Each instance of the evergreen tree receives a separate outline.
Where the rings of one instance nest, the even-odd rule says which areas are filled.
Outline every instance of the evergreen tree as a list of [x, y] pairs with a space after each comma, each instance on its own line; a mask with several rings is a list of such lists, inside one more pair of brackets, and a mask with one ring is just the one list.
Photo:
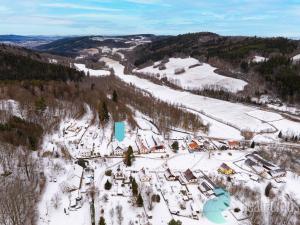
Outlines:
[[35, 105], [36, 111], [44, 112], [44, 110], [45, 110], [47, 106], [46, 107], [45, 99], [42, 97], [40, 97], [37, 101], [36, 99]]
[[135, 197], [138, 193], [138, 183], [137, 185], [136, 181], [134, 177], [131, 182], [132, 189], [132, 193]]
[[139, 194], [137, 200], [137, 206], [139, 207], [143, 207], [143, 199], [140, 193]]
[[131, 166], [132, 164], [133, 158], [134, 160], [133, 150], [131, 146], [129, 146], [127, 152], [126, 150], [124, 162], [126, 165], [127, 166]]
[[280, 131], [278, 135], [279, 138], [282, 138], [282, 132]]
[[99, 221], [99, 225], [106, 225], [106, 224], [105, 220], [103, 216], [101, 216]]
[[118, 96], [116, 90], [114, 90], [113, 93], [112, 100], [117, 103], [118, 101]]
[[270, 197], [271, 190], [272, 188], [272, 184], [269, 182], [265, 189], [265, 195], [266, 197]]
[[102, 104], [102, 106], [99, 111], [99, 118], [101, 122], [105, 122], [105, 123], [109, 121], [109, 115], [107, 107], [105, 100]]
[[108, 181], [110, 180], [107, 180], [104, 187], [106, 191], [107, 190], [110, 190], [112, 186], [112, 184]]
[[171, 146], [172, 148], [176, 153], [179, 149], [179, 145], [178, 141], [174, 141], [172, 145]]
[[248, 67], [248, 63], [244, 61], [242, 61], [240, 65], [240, 67], [243, 73], [244, 72], [248, 72], [249, 68]]
[[255, 148], [255, 142], [254, 141], [252, 142], [250, 147], [253, 148]]

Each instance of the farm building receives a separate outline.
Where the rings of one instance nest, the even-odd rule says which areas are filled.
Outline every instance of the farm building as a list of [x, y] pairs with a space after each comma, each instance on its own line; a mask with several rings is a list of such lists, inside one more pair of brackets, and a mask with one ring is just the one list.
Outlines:
[[235, 171], [231, 168], [225, 163], [222, 163], [218, 170], [218, 172], [222, 174], [229, 175], [235, 174]]

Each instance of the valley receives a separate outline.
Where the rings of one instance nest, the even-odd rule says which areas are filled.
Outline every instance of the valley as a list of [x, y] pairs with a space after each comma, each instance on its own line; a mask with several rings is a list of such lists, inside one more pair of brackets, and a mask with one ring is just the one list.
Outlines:
[[[0, 89], [0, 104], [1, 120], [0, 133], [4, 148], [1, 154], [1, 183], [6, 185], [8, 180], [13, 187], [13, 180], [18, 178], [29, 186], [20, 190], [27, 193], [33, 190], [37, 196], [31, 199], [37, 214], [30, 219], [39, 225], [53, 225], [64, 224], [83, 225], [112, 224], [166, 225], [173, 221], [181, 221], [182, 225], [214, 224], [221, 220], [223, 224], [298, 224], [299, 217], [300, 191], [296, 188], [300, 183], [300, 171], [298, 158], [300, 154], [300, 131], [299, 104], [277, 99], [274, 93], [255, 95], [247, 91], [254, 81], [219, 74], [217, 63], [184, 55], [165, 56], [142, 66], [134, 67], [131, 54], [146, 46], [165, 42], [168, 37], [147, 35], [108, 37], [99, 36], [62, 39], [37, 47], [41, 52], [33, 50], [36, 55], [29, 60], [37, 72], [46, 63], [51, 79], [39, 71], [32, 77], [22, 73], [12, 73], [11, 60], [3, 61], [3, 70], [15, 75], [16, 80], [4, 73]], [[250, 102], [226, 100], [222, 97], [204, 96], [196, 90], [239, 96], [254, 98]], [[116, 139], [116, 122], [122, 122], [124, 126], [124, 140]], [[254, 63], [262, 64], [270, 59], [254, 56]], [[48, 58], [49, 62], [45, 59], [35, 62], [39, 53]], [[28, 124], [34, 124], [32, 130], [27, 130]], [[15, 52], [10, 57], [20, 57]], [[28, 222], [26, 218], [22, 220], [24, 225]], [[3, 199], [2, 204], [10, 201]], [[271, 212], [268, 207], [275, 207]]]

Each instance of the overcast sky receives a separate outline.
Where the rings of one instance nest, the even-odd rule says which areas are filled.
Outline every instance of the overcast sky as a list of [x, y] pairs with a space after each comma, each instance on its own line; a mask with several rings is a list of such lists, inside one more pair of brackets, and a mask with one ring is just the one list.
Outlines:
[[184, 0], [0, 0], [0, 34], [45, 35], [55, 35], [120, 34], [149, 33], [158, 34], [175, 34], [191, 32], [209, 31], [225, 35], [245, 35], [300, 37], [300, 0]]

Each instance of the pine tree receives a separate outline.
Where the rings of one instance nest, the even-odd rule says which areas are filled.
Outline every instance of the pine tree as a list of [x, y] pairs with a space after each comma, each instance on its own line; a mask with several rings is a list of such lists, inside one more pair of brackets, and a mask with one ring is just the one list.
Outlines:
[[107, 180], [104, 186], [105, 190], [110, 190], [112, 186], [112, 184], [108, 181], [110, 180]]
[[117, 103], [118, 101], [118, 96], [116, 90], [114, 90], [113, 93], [112, 100]]
[[101, 216], [99, 221], [99, 225], [106, 225], [106, 224], [105, 220], [103, 216]]
[[278, 135], [279, 138], [282, 138], [282, 132], [280, 131]]
[[107, 107], [105, 100], [102, 104], [102, 106], [99, 111], [99, 118], [101, 122], [105, 122], [105, 123], [109, 121], [109, 115]]
[[137, 206], [139, 207], [143, 207], [143, 199], [140, 193], [139, 194], [137, 200]]
[[129, 146], [127, 152], [126, 150], [124, 162], [126, 165], [127, 166], [131, 166], [132, 164], [133, 158], [134, 160], [133, 150], [131, 146]]
[[255, 148], [255, 142], [254, 141], [252, 142], [250, 147], [253, 148]]
[[137, 184], [135, 179], [133, 178], [131, 182], [132, 189], [132, 193], [135, 197], [138, 193], [138, 184]]
[[266, 197], [270, 197], [271, 190], [272, 188], [272, 184], [269, 182], [265, 189], [265, 195]]
[[179, 149], [179, 145], [178, 141], [174, 141], [171, 146], [174, 151], [177, 152]]

